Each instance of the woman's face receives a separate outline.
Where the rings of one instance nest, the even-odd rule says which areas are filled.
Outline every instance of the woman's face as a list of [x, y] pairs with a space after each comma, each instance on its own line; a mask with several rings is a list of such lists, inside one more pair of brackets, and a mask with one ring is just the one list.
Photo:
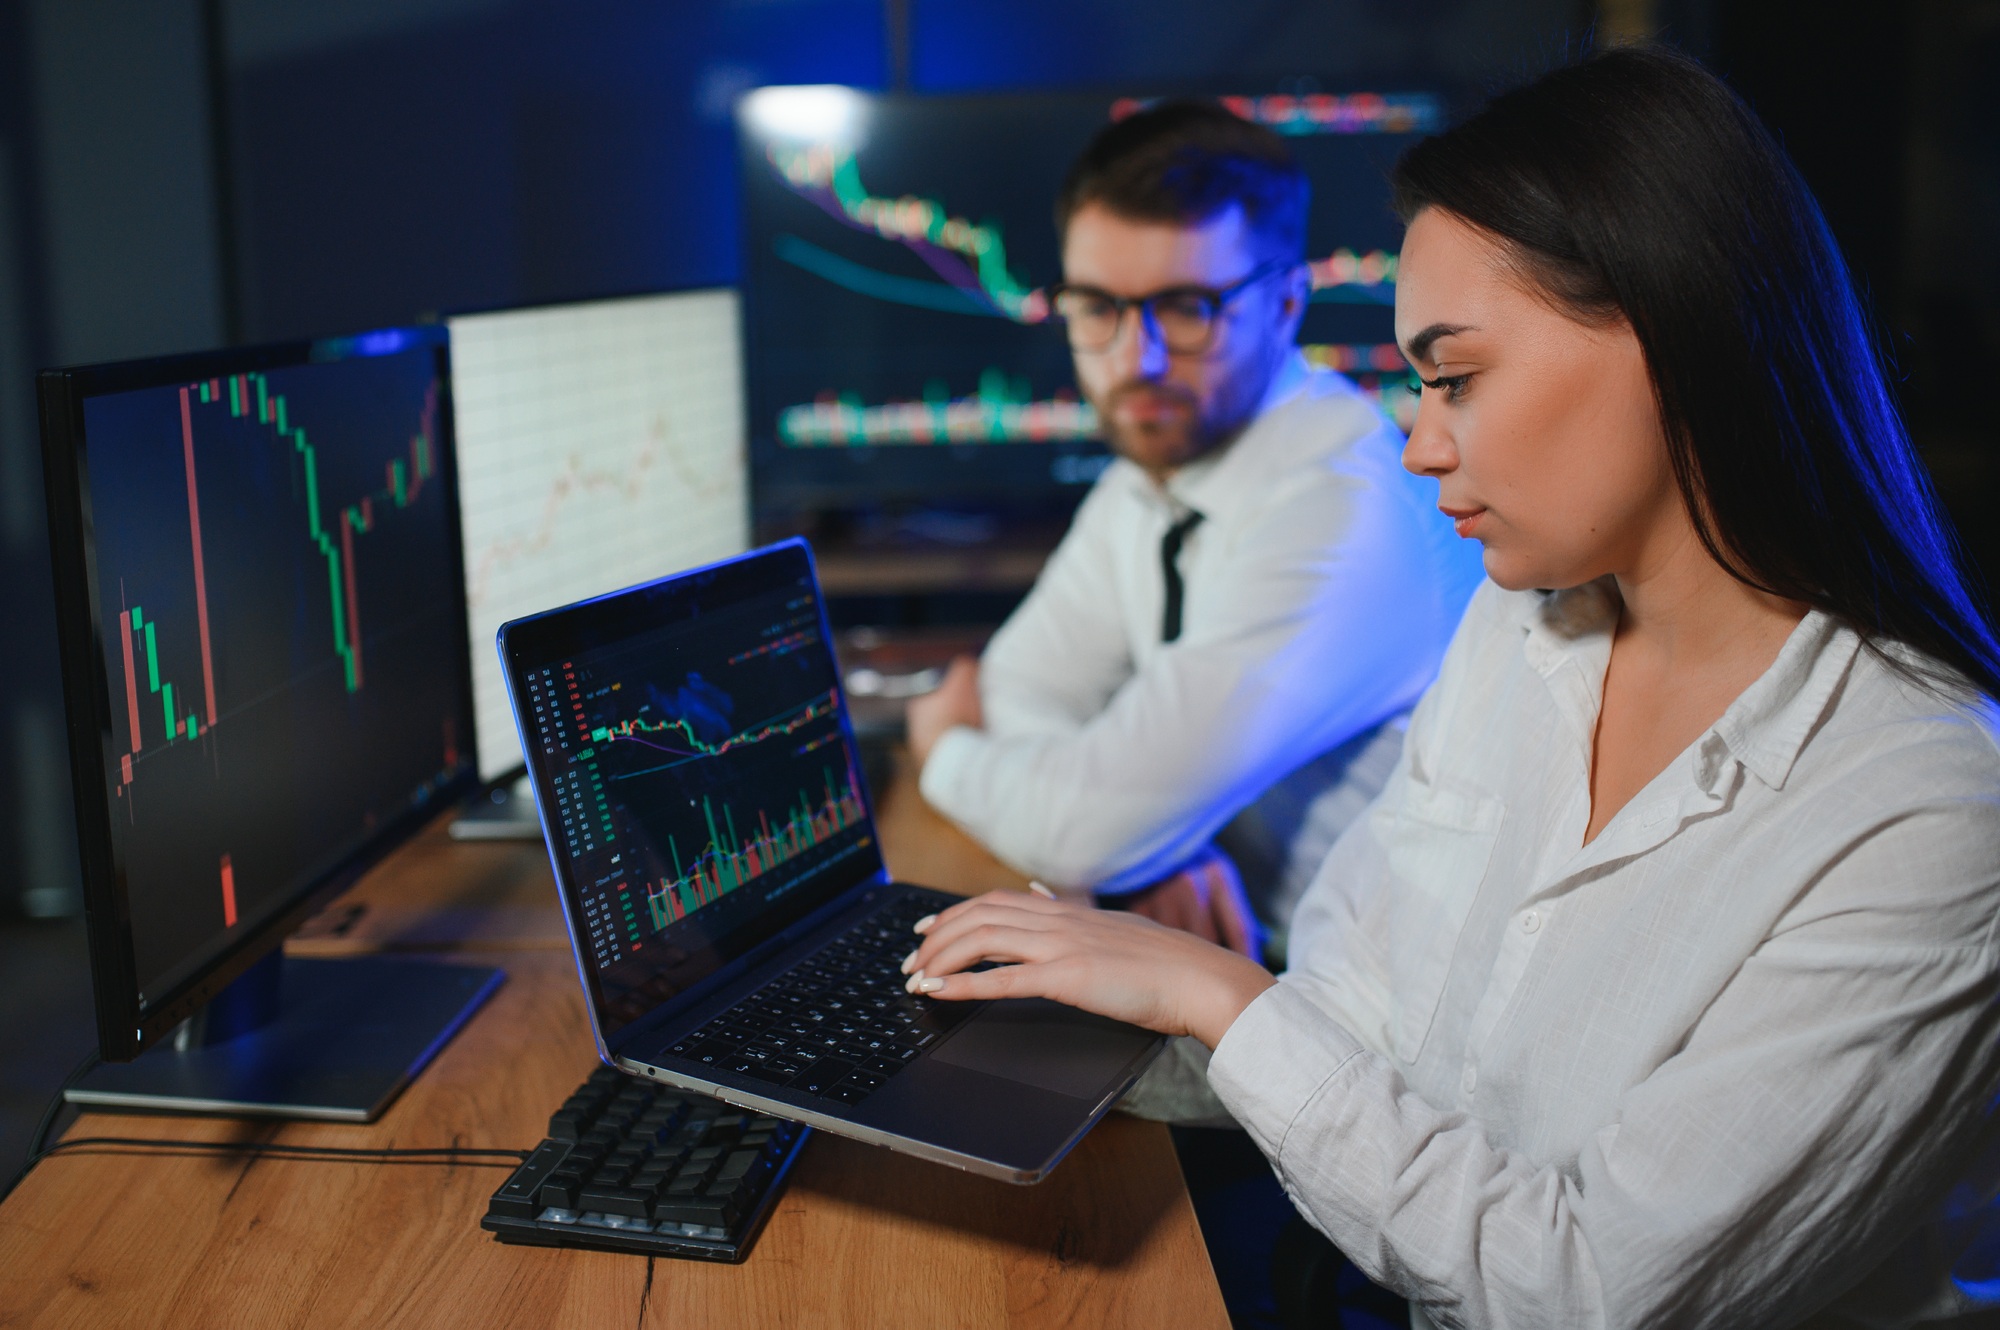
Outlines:
[[1408, 470], [1440, 480], [1439, 508], [1453, 519], [1460, 535], [1481, 541], [1488, 576], [1508, 589], [1571, 587], [1604, 575], [1640, 576], [1692, 536], [1674, 479], [1643, 352], [1624, 320], [1594, 328], [1560, 312], [1509, 265], [1501, 243], [1450, 214], [1431, 207], [1418, 215], [1407, 232], [1399, 264], [1395, 333], [1406, 355], [1426, 383], [1403, 459]]

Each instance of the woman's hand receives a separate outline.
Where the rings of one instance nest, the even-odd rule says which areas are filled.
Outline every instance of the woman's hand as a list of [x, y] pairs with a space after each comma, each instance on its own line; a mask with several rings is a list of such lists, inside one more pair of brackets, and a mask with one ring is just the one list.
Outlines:
[[[917, 922], [923, 941], [904, 962], [910, 991], [948, 1000], [1043, 997], [1171, 1035], [1191, 1034], [1213, 1049], [1242, 1010], [1275, 981], [1259, 964], [1211, 943], [1129, 913], [1098, 910], [1066, 902], [994, 891]], [[1001, 962], [1003, 967], [977, 973], [962, 972], [983, 960]]]

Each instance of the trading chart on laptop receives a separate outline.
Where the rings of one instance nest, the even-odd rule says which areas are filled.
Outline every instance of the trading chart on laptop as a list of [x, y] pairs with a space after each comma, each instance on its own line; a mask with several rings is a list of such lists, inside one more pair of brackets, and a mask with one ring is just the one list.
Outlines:
[[806, 562], [797, 557], [799, 576], [772, 583], [745, 570], [773, 568], [770, 558], [736, 564], [646, 595], [646, 619], [663, 626], [538, 663], [517, 674], [521, 706], [530, 717], [548, 784], [542, 787], [550, 831], [572, 866], [579, 940], [595, 963], [608, 1010], [635, 994], [647, 1005], [712, 971], [742, 924], [786, 902], [803, 887], [837, 876], [842, 885], [874, 867], [873, 838], [856, 766], [842, 726], [836, 676]]

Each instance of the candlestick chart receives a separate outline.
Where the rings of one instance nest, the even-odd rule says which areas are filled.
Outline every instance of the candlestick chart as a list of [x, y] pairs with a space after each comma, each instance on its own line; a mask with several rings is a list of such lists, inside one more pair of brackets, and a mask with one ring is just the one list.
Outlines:
[[525, 701], [552, 829], [582, 885], [583, 927], [601, 974], [611, 986], [644, 984], [667, 956], [696, 952], [873, 844], [858, 772], [842, 726], [833, 668], [813, 598], [796, 587], [731, 602], [703, 601], [687, 620], [617, 645], [568, 656], [528, 674]]
[[469, 761], [469, 720], [454, 666], [464, 655], [452, 614], [457, 569], [442, 464], [440, 373], [431, 346], [390, 354], [240, 372], [91, 398], [84, 405], [104, 675], [111, 697], [107, 792], [133, 892], [135, 918], [142, 986], [169, 982], [172, 963], [201, 951], [203, 939], [250, 921], [371, 830], [443, 784]]

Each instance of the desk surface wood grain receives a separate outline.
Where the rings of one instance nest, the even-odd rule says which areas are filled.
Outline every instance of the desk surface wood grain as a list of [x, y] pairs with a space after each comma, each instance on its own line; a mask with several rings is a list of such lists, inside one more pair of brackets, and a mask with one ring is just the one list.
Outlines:
[[[825, 1135], [812, 1138], [750, 1259], [740, 1266], [500, 1245], [476, 1225], [505, 1169], [122, 1154], [110, 1149], [46, 1160], [0, 1209], [0, 1326], [852, 1326], [1225, 1325], [1226, 1317], [1164, 1127], [1115, 1116], [1101, 1124], [1042, 1185], [1017, 1188]], [[460, 846], [435, 833], [407, 847], [325, 916], [352, 924], [294, 946], [311, 952], [427, 950], [508, 970], [508, 982], [377, 1123], [365, 1127], [87, 1114], [68, 1135], [266, 1141], [324, 1145], [530, 1147], [542, 1137], [548, 1113], [594, 1065], [584, 1011], [540, 846]], [[1020, 882], [916, 802], [905, 771], [882, 802], [881, 830], [897, 875], [972, 892]]]

